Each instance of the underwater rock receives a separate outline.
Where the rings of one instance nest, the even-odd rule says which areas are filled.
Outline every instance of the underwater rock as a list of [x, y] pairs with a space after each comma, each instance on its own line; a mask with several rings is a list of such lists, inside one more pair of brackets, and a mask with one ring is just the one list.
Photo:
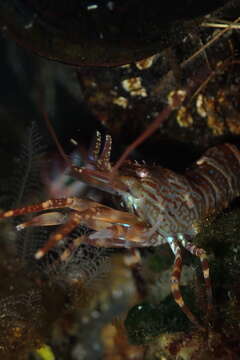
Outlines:
[[154, 54], [160, 50], [169, 46], [188, 33], [189, 21], [213, 11], [226, 4], [227, 0], [219, 0], [211, 1], [203, 0], [198, 2], [185, 0], [180, 3], [174, 0], [162, 2], [157, 2], [153, 0], [140, 2], [135, 0], [127, 1], [111, 0], [82, 1], [72, 0], [67, 2], [63, 1], [16, 0], [12, 2], [2, 1], [0, 5], [0, 26], [10, 34], [18, 43], [42, 56], [68, 64], [81, 65], [110, 66], [124, 64], [135, 61]]

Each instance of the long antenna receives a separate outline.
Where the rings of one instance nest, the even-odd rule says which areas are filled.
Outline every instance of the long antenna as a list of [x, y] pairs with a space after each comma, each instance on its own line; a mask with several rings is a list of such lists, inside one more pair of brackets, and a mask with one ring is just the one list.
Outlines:
[[158, 115], [146, 130], [141, 133], [126, 149], [113, 167], [112, 170], [112, 174], [114, 174], [124, 162], [132, 151], [135, 149], [154, 133], [170, 115], [173, 110], [180, 106], [184, 99], [186, 95], [185, 91], [179, 90], [174, 93], [170, 99], [169, 97], [169, 105], [166, 106]]
[[46, 124], [48, 130], [51, 135], [54, 142], [60, 154], [68, 166], [72, 167], [72, 164], [68, 157], [64, 151], [63, 148], [60, 143], [57, 137], [52, 125], [50, 121], [47, 113], [45, 110], [41, 109], [42, 114]]

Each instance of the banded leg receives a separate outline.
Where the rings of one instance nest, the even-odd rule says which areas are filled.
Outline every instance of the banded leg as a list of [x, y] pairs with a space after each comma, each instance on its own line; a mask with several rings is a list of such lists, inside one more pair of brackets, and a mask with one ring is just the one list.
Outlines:
[[185, 314], [191, 322], [197, 326], [200, 330], [205, 331], [205, 328], [201, 325], [185, 303], [182, 296], [180, 288], [180, 283], [182, 268], [182, 262], [181, 249], [176, 240], [171, 237], [172, 238], [167, 240], [175, 256], [175, 260], [174, 262], [173, 269], [170, 282], [171, 284], [171, 290], [175, 301], [180, 307]]
[[[47, 201], [49, 209], [62, 206], [70, 207], [73, 210], [70, 216], [55, 211], [42, 214], [34, 217], [30, 220], [20, 224], [16, 227], [18, 231], [30, 226], [47, 226], [63, 224], [63, 226], [58, 229], [51, 235], [49, 240], [41, 250], [34, 256], [39, 259], [48, 251], [60, 240], [69, 233], [77, 226], [81, 224], [95, 231], [95, 232], [85, 237], [85, 243], [99, 247], [117, 247], [132, 248], [146, 246], [149, 244], [149, 227], [137, 217], [133, 214], [121, 211], [115, 210], [101, 204], [87, 200], [83, 200], [75, 198], [68, 198], [65, 205], [63, 205], [63, 199], [59, 204], [59, 200]], [[2, 214], [2, 217], [10, 217], [9, 212], [12, 216], [27, 213], [33, 211], [39, 211], [46, 208], [46, 204], [40, 204], [24, 208], [22, 209], [13, 210]], [[154, 244], [155, 239], [153, 235], [152, 240]]]
[[86, 243], [86, 239], [87, 235], [86, 234], [79, 236], [72, 240], [71, 244], [67, 246], [67, 247], [59, 256], [58, 262], [66, 262], [81, 244]]
[[190, 253], [198, 257], [200, 260], [202, 268], [202, 271], [206, 287], [207, 295], [207, 300], [208, 312], [211, 312], [213, 308], [213, 302], [212, 289], [210, 277], [209, 272], [209, 264], [208, 262], [206, 253], [204, 249], [200, 248], [189, 242], [187, 242], [184, 246]]
[[20, 230], [28, 226], [45, 226], [63, 224], [55, 233], [51, 235], [49, 240], [42, 249], [39, 250], [35, 256], [39, 259], [52, 247], [78, 225], [83, 224], [96, 232], [87, 237], [87, 242], [93, 245], [107, 247], [113, 246], [122, 247], [132, 247], [145, 246], [145, 242], [148, 241], [142, 234], [146, 234], [149, 229], [143, 221], [133, 214], [113, 209], [99, 203], [89, 200], [72, 197], [65, 199], [57, 199], [49, 200], [40, 204], [27, 206], [23, 208], [8, 211], [0, 214], [0, 218], [5, 218], [46, 210], [54, 210], [58, 208], [67, 208], [73, 210], [69, 219], [64, 215], [54, 211], [42, 214], [35, 217], [31, 220], [17, 226], [17, 229]]
[[[86, 226], [92, 227], [96, 231], [106, 228], [105, 223], [119, 224], [123, 227], [119, 234], [128, 233], [134, 234], [134, 231], [131, 232], [132, 226], [138, 227], [142, 230], [147, 231], [148, 229], [145, 225], [145, 223], [141, 221], [133, 214], [113, 209], [109, 207], [90, 200], [73, 197], [54, 199], [37, 204], [15, 209], [0, 213], [0, 219], [8, 218], [48, 210], [53, 210], [66, 208], [69, 209], [74, 210], [79, 213], [86, 211], [85, 222]], [[56, 225], [64, 221], [65, 217], [54, 212], [40, 215], [28, 222], [18, 225], [18, 231], [28, 226], [41, 226]], [[112, 230], [116, 233], [116, 228]]]
[[67, 263], [74, 253], [79, 247], [82, 244], [86, 242], [85, 240], [86, 236], [85, 234], [71, 240], [71, 242], [64, 244], [65, 245], [61, 248], [59, 250], [57, 253], [57, 258], [51, 258], [51, 262], [49, 263], [48, 264], [48, 268], [50, 272], [52, 268], [54, 272], [56, 270], [56, 266], [60, 265], [64, 263]]
[[[122, 211], [116, 210], [109, 207], [96, 202], [90, 200], [73, 197], [68, 198], [54, 199], [43, 202], [35, 205], [31, 205], [21, 208], [19, 208], [0, 213], [0, 219], [23, 215], [48, 210], [53, 210], [66, 208], [69, 209], [74, 210], [80, 213], [84, 211], [88, 211], [88, 215], [85, 220], [89, 219], [89, 222], [94, 219], [98, 222], [98, 226], [100, 222], [127, 224], [126, 225], [144, 224], [133, 214]], [[64, 221], [64, 216], [59, 215], [55, 212], [49, 212], [48, 215], [44, 214], [38, 216], [33, 219], [29, 222], [22, 224], [22, 228], [26, 227], [28, 224], [32, 226], [41, 226], [54, 225], [58, 224], [62, 221]], [[99, 231], [105, 227], [103, 226], [98, 227], [97, 225], [92, 228]], [[19, 230], [21, 230], [21, 226], [19, 226]]]
[[82, 237], [82, 239], [85, 239], [85, 242], [95, 246], [106, 247], [128, 247], [128, 243], [131, 244], [129, 247], [136, 246], [139, 239], [138, 233], [140, 234], [144, 227], [144, 223], [138, 223], [132, 226], [125, 227], [125, 225], [117, 224], [111, 224], [111, 217], [103, 219], [104, 215], [100, 213], [94, 216], [94, 214], [90, 217], [88, 209], [84, 211], [80, 212], [73, 211], [70, 215], [66, 223], [63, 225], [52, 234], [46, 244], [40, 249], [39, 249], [35, 255], [35, 259], [39, 259], [46, 254], [49, 250], [55, 246], [57, 242], [61, 240], [71, 232], [75, 228], [79, 225], [82, 224], [96, 230], [100, 228], [101, 230], [94, 233], [86, 237]]
[[43, 202], [35, 205], [31, 205], [20, 208], [15, 209], [0, 213], [0, 219], [2, 218], [6, 218], [23, 215], [26, 214], [38, 212], [46, 210], [56, 209], [65, 208], [75, 208], [71, 206], [75, 206], [75, 202], [79, 202], [80, 199], [75, 198], [71, 197], [73, 198], [66, 198], [54, 199], [46, 201]]
[[51, 234], [46, 244], [36, 252], [35, 257], [36, 259], [40, 259], [61, 240], [65, 237], [81, 223], [81, 214], [80, 214], [76, 212], [72, 212], [69, 216], [67, 222], [61, 226], [56, 231]]

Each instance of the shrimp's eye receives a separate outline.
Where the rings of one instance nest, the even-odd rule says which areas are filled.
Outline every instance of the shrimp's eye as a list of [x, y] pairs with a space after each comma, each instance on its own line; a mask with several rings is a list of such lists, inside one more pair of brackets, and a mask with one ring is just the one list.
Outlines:
[[149, 56], [175, 43], [180, 32], [184, 36], [184, 29], [189, 32], [189, 25], [183, 23], [187, 20], [191, 20], [196, 17], [204, 15], [229, 2], [225, 0], [183, 0], [179, 1], [173, 0], [164, 1], [148, 0], [52, 0], [14, 0], [14, 1], [0, 1], [0, 25], [6, 29], [16, 39], [18, 43], [46, 57], [69, 64], [105, 66], [120, 65], [136, 61]]

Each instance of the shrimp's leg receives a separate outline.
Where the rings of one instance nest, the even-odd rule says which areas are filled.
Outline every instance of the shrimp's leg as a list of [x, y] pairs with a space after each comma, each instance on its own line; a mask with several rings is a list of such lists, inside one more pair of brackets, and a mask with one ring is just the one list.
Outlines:
[[48, 200], [34, 205], [30, 205], [20, 208], [10, 210], [0, 213], [0, 219], [6, 218], [23, 215], [26, 214], [38, 212], [46, 210], [56, 209], [65, 208], [72, 208], [74, 205], [79, 199], [72, 197], [70, 198], [64, 198]]
[[17, 231], [19, 231], [31, 226], [50, 226], [64, 224], [67, 218], [66, 214], [63, 214], [59, 212], [49, 212], [47, 213], [46, 213], [36, 216], [30, 220], [20, 224], [16, 226]]
[[[18, 216], [37, 212], [56, 209], [61, 209], [66, 208], [82, 212], [84, 210], [99, 207], [104, 207], [104, 205], [87, 199], [83, 199], [75, 197], [67, 197], [69, 198], [64, 198], [52, 199], [36, 204], [10, 210], [0, 213], [0, 219]], [[43, 224], [45, 220], [44, 221], [42, 217]], [[39, 222], [39, 226], [41, 226], [40, 224]]]
[[96, 202], [90, 200], [73, 197], [71, 198], [49, 200], [39, 204], [27, 206], [22, 208], [8, 211], [0, 214], [0, 218], [6, 218], [44, 210], [51, 210], [61, 208], [67, 208], [73, 211], [68, 218], [62, 214], [55, 212], [51, 212], [39, 215], [35, 217], [31, 220], [22, 224], [18, 225], [17, 229], [20, 230], [28, 226], [46, 226], [60, 224], [64, 224], [51, 235], [49, 241], [39, 250], [35, 257], [41, 258], [46, 252], [78, 225], [84, 225], [96, 232], [88, 236], [88, 243], [92, 243], [98, 246], [109, 246], [110, 242], [114, 246], [131, 247], [146, 246], [149, 240], [142, 234], [146, 234], [149, 229], [149, 227], [135, 215], [127, 212], [116, 210]]
[[[87, 237], [85, 242], [96, 246], [107, 247], [129, 247], [136, 246], [141, 237], [137, 235], [142, 233], [142, 229], [145, 229], [145, 224], [139, 221], [135, 216], [131, 216], [132, 225], [128, 224], [129, 225], [119, 223], [121, 221], [121, 215], [123, 216], [125, 221], [126, 216], [130, 218], [128, 213], [126, 213], [108, 208], [100, 205], [99, 207], [93, 208], [80, 212], [75, 211], [70, 214], [67, 222], [58, 229], [52, 234], [47, 242], [35, 255], [38, 260], [47, 253], [57, 242], [61, 240], [67, 235], [76, 227], [81, 224], [95, 230], [95, 232]], [[112, 224], [115, 220], [118, 224]], [[120, 218], [115, 218], [117, 214]]]
[[188, 242], [184, 244], [184, 247], [192, 254], [196, 256], [200, 259], [202, 268], [202, 271], [206, 287], [207, 293], [207, 298], [208, 310], [209, 314], [212, 311], [213, 307], [213, 302], [212, 289], [210, 277], [209, 272], [209, 264], [207, 259], [207, 255], [204, 249], [200, 248], [189, 242]]
[[38, 259], [42, 258], [48, 251], [56, 245], [56, 243], [63, 239], [65, 237], [81, 223], [81, 214], [78, 213], [74, 211], [69, 215], [68, 219], [65, 224], [64, 224], [54, 232], [51, 234], [48, 240], [44, 246], [37, 251], [34, 258]]
[[181, 249], [177, 242], [177, 240], [173, 237], [169, 236], [167, 240], [175, 256], [174, 264], [171, 276], [171, 281], [170, 279], [171, 286], [171, 290], [175, 301], [180, 307], [185, 314], [191, 322], [197, 326], [200, 330], [205, 331], [205, 329], [198, 321], [194, 314], [193, 314], [185, 303], [182, 296], [180, 288], [180, 283], [182, 268], [182, 260]]

